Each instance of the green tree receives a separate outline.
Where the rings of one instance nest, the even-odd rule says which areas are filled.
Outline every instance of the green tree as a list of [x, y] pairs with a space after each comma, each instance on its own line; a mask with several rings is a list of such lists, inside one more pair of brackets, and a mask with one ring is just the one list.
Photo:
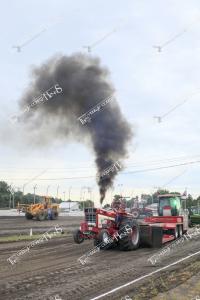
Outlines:
[[126, 204], [127, 208], [132, 208], [134, 203], [134, 198], [130, 198], [132, 199], [126, 201]]
[[4, 181], [0, 181], [0, 207], [4, 208], [9, 207], [10, 191], [10, 186]]
[[107, 204], [103, 206], [103, 210], [104, 209], [110, 208], [110, 204]]
[[142, 199], [147, 201], [147, 203], [146, 201], [147, 205], [149, 205], [153, 203], [153, 196], [149, 194], [142, 194], [141, 197]]
[[200, 206], [200, 196], [198, 196], [196, 200], [195, 199], [193, 203], [195, 203], [192, 205], [196, 206]]
[[119, 200], [121, 197], [122, 196], [117, 194], [115, 195], [114, 196], [114, 200]]
[[94, 207], [94, 202], [90, 200], [84, 200], [86, 201], [81, 201], [77, 202], [79, 203], [79, 207], [82, 211], [83, 209], [84, 208], [89, 208]]
[[191, 195], [189, 193], [188, 196], [186, 200], [186, 208], [191, 208], [191, 206], [194, 206], [194, 201]]
[[153, 198], [153, 203], [158, 203], [158, 195], [168, 194], [170, 192], [168, 190], [162, 189], [158, 189], [155, 193], [154, 192], [152, 196]]

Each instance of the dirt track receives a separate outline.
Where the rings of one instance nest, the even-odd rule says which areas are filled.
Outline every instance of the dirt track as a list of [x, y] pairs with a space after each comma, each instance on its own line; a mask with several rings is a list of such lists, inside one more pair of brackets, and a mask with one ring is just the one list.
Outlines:
[[0, 236], [16, 235], [23, 234], [29, 234], [31, 228], [33, 229], [33, 233], [42, 233], [44, 232], [54, 225], [59, 223], [64, 229], [65, 230], [69, 232], [80, 226], [80, 221], [84, 218], [78, 217], [74, 217], [70, 216], [64, 217], [59, 217], [59, 221], [56, 220], [51, 222], [47, 221], [40, 222], [35, 220], [26, 220], [24, 216], [20, 216], [16, 217], [0, 217]]
[[[136, 251], [126, 252], [122, 252], [116, 249], [112, 250], [104, 251], [94, 254], [86, 265], [82, 265], [76, 260], [81, 256], [91, 249], [93, 245], [89, 240], [80, 245], [74, 244], [71, 234], [66, 237], [62, 237], [49, 241], [42, 245], [37, 245], [27, 254], [13, 267], [7, 262], [7, 258], [17, 251], [25, 247], [29, 242], [20, 242], [0, 244], [0, 294], [2, 298], [7, 300], [42, 299], [51, 299], [50, 296], [59, 295], [62, 300], [88, 300], [127, 282], [153, 271], [163, 266], [173, 262], [189, 254], [199, 251], [200, 239], [186, 242], [172, 252], [170, 256], [165, 257], [159, 265], [153, 266], [146, 260], [159, 250], [147, 248], [141, 248]], [[41, 232], [45, 232], [49, 228], [57, 224], [61, 225], [65, 229], [75, 227], [79, 223], [80, 217], [60, 217], [58, 221], [52, 222], [41, 222], [27, 221], [22, 218], [5, 218], [0, 220], [0, 228], [4, 231], [10, 230], [14, 231], [26, 230], [31, 227], [40, 229]], [[139, 286], [149, 283], [144, 280], [140, 282], [101, 299], [121, 299], [122, 296], [128, 295], [134, 299], [137, 295], [139, 290]], [[192, 259], [186, 261], [169, 269], [168, 272], [174, 270], [178, 272], [184, 267], [188, 267], [189, 263], [200, 261], [200, 256], [197, 256]], [[191, 275], [200, 270], [200, 264], [194, 268], [191, 266]], [[144, 295], [136, 299], [151, 299], [150, 294], [148, 296]], [[175, 276], [174, 286], [178, 285], [178, 277]], [[160, 277], [160, 273], [153, 276], [153, 278]], [[162, 275], [163, 279], [166, 276]]]

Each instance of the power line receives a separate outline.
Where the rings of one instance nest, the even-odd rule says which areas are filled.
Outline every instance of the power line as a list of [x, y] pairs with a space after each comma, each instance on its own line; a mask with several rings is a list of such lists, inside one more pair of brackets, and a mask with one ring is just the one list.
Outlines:
[[[195, 154], [197, 155], [192, 155], [186, 156], [188, 155], [182, 156], [177, 156], [169, 158], [164, 158], [156, 160], [151, 160], [140, 162], [133, 164], [130, 164], [134, 162], [132, 161], [130, 161], [128, 166], [126, 167], [137, 167], [143, 165], [147, 165], [158, 164], [168, 162], [178, 161], [180, 160], [187, 159], [200, 158], [200, 154]], [[46, 169], [45, 170], [49, 172], [51, 172], [55, 170], [60, 170], [64, 172], [66, 170], [73, 170], [90, 169], [94, 169], [95, 167], [95, 165], [91, 166], [79, 167], [60, 167], [58, 168], [54, 167], [49, 167]], [[5, 168], [0, 168], [0, 172], [6, 172], [8, 171], [3, 171], [3, 169], [16, 169], [16, 172], [19, 172], [19, 170], [41, 170], [45, 168], [29, 168], [7, 167], [3, 167]], [[13, 172], [12, 170], [9, 171]], [[57, 172], [59, 171], [54, 171]]]
[[198, 90], [190, 95], [181, 102], [176, 105], [173, 107], [168, 111], [162, 115], [158, 116], [154, 116], [154, 119], [155, 117], [158, 121], [158, 123], [161, 123], [163, 119], [164, 118], [174, 111], [178, 108], [183, 105], [187, 102], [191, 100], [191, 97], [200, 93], [200, 89], [198, 89]]
[[[123, 172], [118, 173], [118, 174], [123, 175], [129, 174], [144, 173], [158, 170], [165, 169], [174, 168], [176, 167], [188, 165], [200, 163], [200, 160], [195, 160], [197, 161], [192, 161], [183, 163], [166, 166], [162, 166], [154, 168], [138, 170], [133, 171]], [[43, 180], [68, 180], [79, 179], [83, 179], [96, 178], [96, 176], [90, 175], [92, 176], [69, 177], [51, 178], [42, 178], [36, 179], [40, 181]], [[15, 178], [13, 179], [3, 179], [6, 180], [29, 180], [26, 178]]]
[[34, 35], [29, 39], [20, 45], [16, 45], [11, 48], [16, 48], [17, 50], [17, 52], [21, 52], [21, 49], [25, 46], [29, 44], [29, 43], [37, 38], [44, 32], [48, 29], [45, 28], [41, 30], [41, 31]]
[[155, 45], [152, 47], [158, 50], [158, 52], [162, 52], [162, 49], [168, 45], [169, 44], [170, 44], [178, 38], [180, 37], [188, 31], [187, 29], [184, 29], [177, 34], [173, 36], [168, 40], [162, 44], [160, 45]]
[[190, 24], [187, 27], [187, 28], [181, 30], [181, 31], [174, 35], [166, 41], [163, 43], [158, 45], [154, 45], [153, 48], [157, 49], [158, 52], [162, 52], [162, 49], [168, 45], [172, 43], [177, 39], [179, 38], [187, 32], [188, 32], [191, 27], [195, 24], [199, 22], [199, 17], [198, 19], [194, 21]]
[[200, 163], [200, 160], [196, 160], [198, 161], [187, 162], [179, 164], [178, 164], [167, 166], [160, 167], [148, 169], [139, 170], [127, 172], [124, 172], [124, 174], [139, 173], [154, 171], [162, 169], [167, 169], [181, 166], [194, 164], [199, 163]]
[[93, 50], [91, 49], [94, 48], [99, 44], [109, 37], [110, 36], [117, 31], [117, 28], [114, 29], [110, 32], [103, 36], [103, 37], [92, 44], [90, 45], [84, 46], [82, 47], [87, 49], [89, 53]]
[[38, 177], [44, 174], [47, 170], [46, 168], [45, 170], [44, 170], [40, 173], [32, 178], [23, 185], [23, 190], [25, 186], [36, 179], [38, 179]]
[[53, 26], [54, 26], [54, 25], [59, 23], [59, 21], [55, 21], [57, 22], [54, 22], [48, 26], [44, 28], [37, 33], [33, 35], [30, 39], [26, 40], [24, 43], [12, 46], [12, 48], [14, 48], [18, 51], [16, 52], [21, 52], [22, 48], [23, 48], [34, 40], [38, 38], [41, 35], [48, 30]]
[[186, 173], [187, 170], [184, 170], [184, 171], [172, 178], [170, 179], [172, 180], [170, 180], [160, 187], [163, 188], [173, 182], [178, 178], [182, 176], [182, 175]]

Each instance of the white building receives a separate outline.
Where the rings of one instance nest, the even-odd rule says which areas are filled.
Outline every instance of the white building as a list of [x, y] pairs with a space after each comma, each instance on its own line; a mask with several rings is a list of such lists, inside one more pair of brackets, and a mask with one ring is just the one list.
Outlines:
[[79, 207], [79, 203], [77, 202], [64, 201], [62, 202], [61, 202], [59, 206], [60, 210], [61, 211], [66, 211], [64, 212], [72, 211], [70, 212], [74, 211], [78, 211], [80, 210]]

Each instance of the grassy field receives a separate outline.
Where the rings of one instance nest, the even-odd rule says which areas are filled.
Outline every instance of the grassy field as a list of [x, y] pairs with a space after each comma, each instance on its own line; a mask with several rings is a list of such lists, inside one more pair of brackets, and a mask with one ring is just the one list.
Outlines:
[[[25, 241], [34, 240], [41, 238], [42, 234], [32, 234], [34, 235], [29, 236], [31, 235], [16, 235], [10, 236], [0, 237], [0, 243], [11, 242]], [[51, 237], [53, 238], [57, 238], [62, 236], [66, 236], [67, 234], [68, 233], [60, 234], [62, 233], [58, 233], [54, 236]]]

